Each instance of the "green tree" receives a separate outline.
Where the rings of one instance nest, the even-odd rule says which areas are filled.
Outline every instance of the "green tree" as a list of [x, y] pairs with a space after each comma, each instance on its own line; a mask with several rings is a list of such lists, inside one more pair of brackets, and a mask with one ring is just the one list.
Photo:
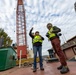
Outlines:
[[3, 45], [4, 47], [9, 46], [11, 46], [12, 42], [11, 38], [10, 38], [6, 32], [1, 28], [0, 29], [0, 38], [3, 38], [4, 42], [3, 40]]

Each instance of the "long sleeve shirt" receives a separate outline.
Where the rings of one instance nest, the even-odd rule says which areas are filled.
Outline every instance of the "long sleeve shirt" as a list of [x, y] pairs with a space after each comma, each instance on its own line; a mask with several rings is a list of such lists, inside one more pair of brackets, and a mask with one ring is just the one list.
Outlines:
[[[58, 33], [61, 32], [61, 29], [55, 26], [53, 26], [53, 31], [51, 32], [56, 34], [56, 36], [52, 38], [49, 39], [51, 40], [55, 38], [56, 37], [58, 37], [59, 39], [59, 37]], [[46, 37], [49, 37], [48, 31], [46, 34]]]
[[[32, 30], [30, 30], [29, 35], [32, 39], [32, 42], [33, 46], [42, 46], [42, 43], [41, 42], [37, 42], [33, 44], [33, 40], [35, 36], [36, 35], [32, 35]], [[44, 38], [40, 35], [42, 40], [44, 40]]]

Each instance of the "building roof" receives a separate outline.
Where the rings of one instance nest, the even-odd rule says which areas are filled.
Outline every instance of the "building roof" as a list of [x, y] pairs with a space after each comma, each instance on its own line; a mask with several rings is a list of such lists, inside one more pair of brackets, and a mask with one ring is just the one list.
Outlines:
[[68, 42], [76, 38], [76, 36], [73, 37], [66, 41]]
[[64, 50], [68, 48], [76, 46], [76, 36], [74, 36], [74, 37], [70, 39], [65, 43], [62, 45], [62, 49]]

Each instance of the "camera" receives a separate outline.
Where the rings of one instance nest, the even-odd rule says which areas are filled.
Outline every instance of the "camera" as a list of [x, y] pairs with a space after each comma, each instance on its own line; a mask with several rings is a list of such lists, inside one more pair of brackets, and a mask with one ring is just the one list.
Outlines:
[[57, 33], [58, 37], [59, 36], [63, 35], [61, 33]]

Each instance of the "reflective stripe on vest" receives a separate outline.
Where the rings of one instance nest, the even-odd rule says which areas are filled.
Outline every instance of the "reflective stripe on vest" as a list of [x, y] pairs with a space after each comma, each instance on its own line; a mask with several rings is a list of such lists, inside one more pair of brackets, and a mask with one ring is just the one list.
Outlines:
[[40, 36], [35, 36], [33, 40], [33, 44], [37, 42], [41, 42], [42, 44], [42, 40]]
[[53, 31], [53, 26], [48, 32], [49, 35], [49, 39], [56, 36], [56, 34], [51, 32]]

